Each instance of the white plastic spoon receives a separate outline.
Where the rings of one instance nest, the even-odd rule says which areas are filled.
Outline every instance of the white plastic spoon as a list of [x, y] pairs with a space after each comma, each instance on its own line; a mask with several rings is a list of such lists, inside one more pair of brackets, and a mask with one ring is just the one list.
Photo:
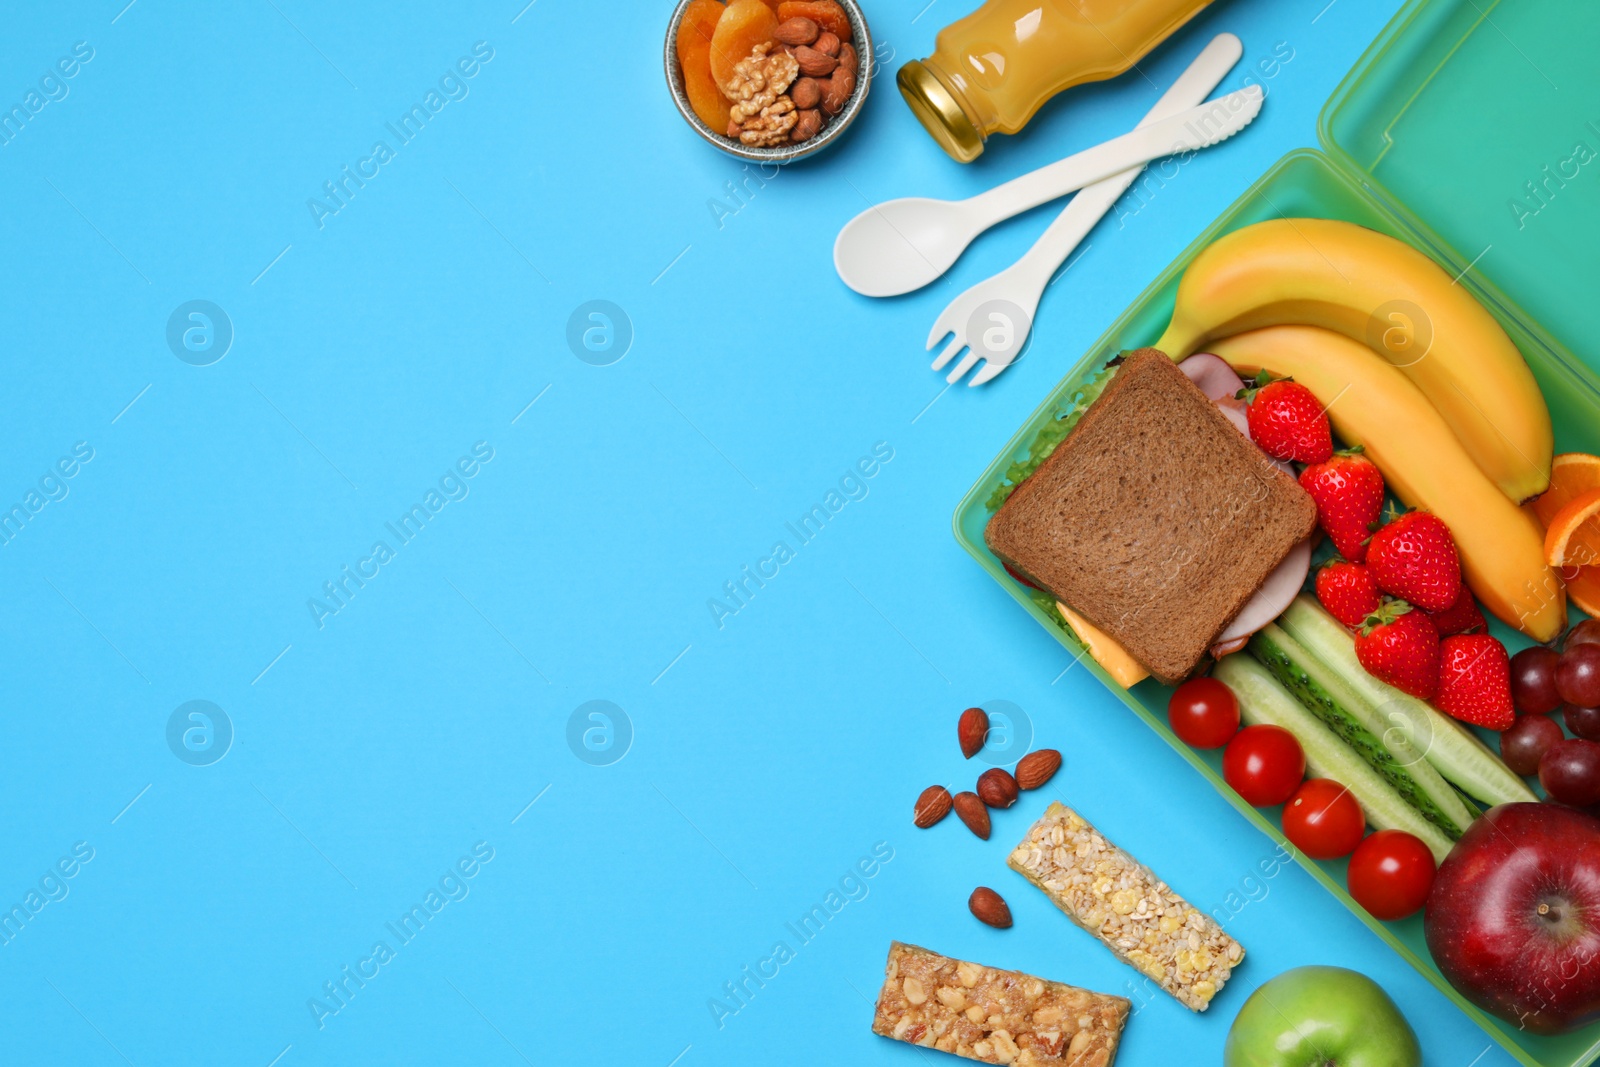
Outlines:
[[899, 198], [868, 209], [847, 223], [836, 239], [833, 262], [842, 280], [855, 291], [870, 296], [898, 295], [926, 285], [944, 273], [978, 234], [1007, 218], [1151, 160], [1216, 144], [1245, 128], [1260, 111], [1264, 97], [1260, 86], [1251, 86], [1194, 107], [1053, 163], [966, 200], [952, 201], [928, 198]]

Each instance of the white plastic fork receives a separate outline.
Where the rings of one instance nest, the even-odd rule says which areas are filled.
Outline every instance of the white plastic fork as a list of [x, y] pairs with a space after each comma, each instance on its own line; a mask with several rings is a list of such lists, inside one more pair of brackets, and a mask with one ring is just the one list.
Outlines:
[[[967, 353], [946, 378], [953, 385], [983, 359], [986, 365], [968, 382], [971, 388], [996, 378], [1021, 353], [1031, 329], [1033, 315], [1054, 272], [1141, 173], [1141, 165], [1081, 189], [1024, 256], [1007, 269], [967, 289], [948, 304], [936, 319], [925, 346], [929, 350], [951, 333], [953, 338], [932, 364], [933, 371], [941, 370], [965, 348]], [[1204, 102], [1242, 55], [1242, 43], [1231, 33], [1217, 35], [1137, 125], [1145, 126]]]

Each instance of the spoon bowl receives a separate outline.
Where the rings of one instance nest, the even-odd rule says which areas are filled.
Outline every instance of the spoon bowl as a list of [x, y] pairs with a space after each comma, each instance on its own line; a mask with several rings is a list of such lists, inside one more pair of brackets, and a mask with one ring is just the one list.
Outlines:
[[834, 263], [838, 274], [852, 289], [864, 295], [878, 297], [901, 294], [922, 287], [944, 274], [983, 227], [967, 206], [967, 202], [915, 197], [893, 200], [868, 209], [851, 220], [839, 233], [834, 248]]

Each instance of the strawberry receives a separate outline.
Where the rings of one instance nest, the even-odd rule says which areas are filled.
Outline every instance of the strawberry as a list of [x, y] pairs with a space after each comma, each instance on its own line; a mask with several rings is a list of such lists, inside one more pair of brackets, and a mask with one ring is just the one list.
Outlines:
[[1320, 464], [1329, 459], [1333, 452], [1331, 431], [1325, 407], [1308, 388], [1287, 378], [1274, 380], [1263, 370], [1251, 386], [1235, 395], [1249, 402], [1247, 420], [1252, 440], [1273, 458]]
[[1384, 592], [1429, 611], [1445, 611], [1455, 604], [1462, 588], [1459, 557], [1448, 527], [1437, 517], [1427, 512], [1411, 511], [1393, 518], [1374, 533], [1369, 542], [1366, 562], [1379, 586]]
[[1487, 624], [1471, 592], [1463, 581], [1456, 601], [1451, 607], [1439, 612], [1427, 612], [1442, 638], [1454, 635], [1486, 630]]
[[1420, 699], [1430, 700], [1438, 690], [1440, 670], [1440, 639], [1431, 621], [1404, 601], [1390, 601], [1367, 618], [1354, 639], [1357, 658], [1365, 669], [1379, 679]]
[[1319, 570], [1315, 580], [1316, 595], [1322, 606], [1347, 627], [1359, 627], [1369, 615], [1379, 610], [1382, 601], [1377, 585], [1366, 567], [1360, 563], [1334, 559]]
[[1329, 460], [1309, 466], [1300, 474], [1299, 482], [1316, 503], [1319, 523], [1344, 558], [1358, 564], [1366, 559], [1368, 539], [1381, 520], [1385, 489], [1383, 477], [1376, 466], [1357, 448], [1336, 452]]
[[1438, 691], [1434, 702], [1439, 709], [1459, 720], [1495, 731], [1503, 731], [1510, 727], [1516, 718], [1511, 694], [1509, 656], [1501, 642], [1486, 634], [1460, 634], [1445, 638], [1440, 645], [1440, 671]]

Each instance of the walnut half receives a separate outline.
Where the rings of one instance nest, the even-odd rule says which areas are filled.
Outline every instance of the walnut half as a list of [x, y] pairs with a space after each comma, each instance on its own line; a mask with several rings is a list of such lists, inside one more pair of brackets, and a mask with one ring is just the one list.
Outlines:
[[773, 42], [765, 42], [754, 47], [750, 56], [736, 62], [733, 74], [724, 88], [727, 95], [734, 103], [730, 113], [729, 135], [738, 137], [741, 143], [752, 146], [770, 146], [786, 142], [799, 117], [792, 100], [785, 94], [798, 75], [799, 65], [793, 57], [781, 50], [774, 52]]

